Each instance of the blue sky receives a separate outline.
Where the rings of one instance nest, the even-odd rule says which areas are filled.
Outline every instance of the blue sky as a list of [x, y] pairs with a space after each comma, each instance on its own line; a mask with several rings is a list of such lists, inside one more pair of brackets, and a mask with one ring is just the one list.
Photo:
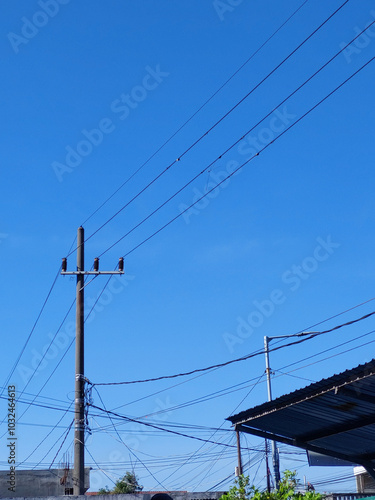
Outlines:
[[[307, 329], [324, 330], [373, 311], [373, 302], [348, 310], [373, 298], [374, 210], [373, 141], [374, 67], [371, 63], [299, 123], [298, 119], [375, 55], [374, 28], [355, 42], [281, 107], [281, 102], [375, 19], [372, 1], [349, 1], [336, 15], [245, 100], [175, 163], [182, 155], [344, 2], [255, 0], [111, 2], [105, 5], [96, 1], [3, 1], [0, 30], [2, 116], [0, 159], [2, 167], [0, 245], [3, 357], [0, 374], [4, 386], [23, 347], [23, 354], [9, 381], [29, 399], [61, 410], [30, 406], [17, 427], [19, 468], [48, 467], [72, 456], [72, 432], [61, 445], [73, 416], [65, 411], [73, 399], [74, 351], [65, 349], [73, 338], [74, 308], [67, 314], [75, 295], [75, 281], [59, 275], [36, 327], [32, 329], [64, 257], [73, 245], [78, 225], [85, 224], [87, 269], [99, 254], [101, 270], [113, 270], [120, 256], [125, 255], [125, 276], [112, 279], [86, 322], [86, 376], [93, 383], [139, 380], [185, 372], [234, 359], [262, 349], [264, 336], [293, 334]], [[92, 468], [92, 490], [108, 484], [133, 466], [145, 489], [203, 490], [228, 487], [236, 461], [235, 449], [147, 430], [142, 425], [122, 424], [115, 433], [107, 416], [94, 411], [88, 417], [93, 436], [88, 437], [86, 461]], [[212, 428], [230, 429], [225, 417], [266, 400], [263, 355], [201, 375], [127, 386], [96, 387], [108, 410], [124, 405], [118, 412], [164, 426], [172, 422], [181, 424], [181, 432], [220, 443], [235, 444], [234, 434], [222, 429], [212, 436]], [[274, 397], [372, 359], [373, 333], [373, 320], [369, 320], [271, 354]], [[264, 487], [264, 443], [248, 436], [246, 459], [251, 480]], [[325, 476], [351, 473], [350, 469], [330, 471], [307, 467], [304, 455], [281, 454], [282, 469], [295, 468], [313, 482]], [[116, 245], [112, 245], [207, 166], [274, 109], [272, 113], [245, 138], [152, 217]], [[86, 287], [86, 314], [98, 298], [107, 280], [100, 276]], [[208, 100], [295, 11], [292, 18], [212, 99]], [[170, 169], [99, 231], [95, 232], [169, 165]], [[204, 195], [209, 195], [144, 244], [134, 248]], [[184, 404], [238, 384], [238, 390], [191, 405]], [[209, 190], [260, 150], [260, 154], [214, 191]], [[6, 468], [7, 453], [3, 435], [0, 456], [2, 468]], [[354, 489], [354, 482], [331, 484], [330, 489]], [[75, 252], [68, 259], [69, 270], [75, 270]], [[19, 401], [17, 409], [19, 417], [27, 406]], [[103, 406], [94, 390], [94, 405]], [[42, 353], [47, 353], [35, 374]]]

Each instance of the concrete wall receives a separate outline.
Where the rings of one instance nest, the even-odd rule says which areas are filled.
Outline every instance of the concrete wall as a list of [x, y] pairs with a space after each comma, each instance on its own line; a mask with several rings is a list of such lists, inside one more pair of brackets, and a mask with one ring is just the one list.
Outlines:
[[[73, 487], [72, 474], [72, 470], [58, 469], [49, 469], [45, 470], [16, 470], [15, 475], [15, 481], [14, 492], [9, 489], [12, 485], [9, 471], [0, 471], [0, 498], [19, 498], [44, 497], [64, 495], [66, 490]], [[89, 477], [90, 473], [90, 469], [85, 467], [85, 486], [87, 490], [90, 486]]]
[[[128, 494], [108, 495], [84, 496], [65, 496], [31, 497], [27, 497], [27, 500], [87, 500], [91, 499], [100, 500], [151, 500], [155, 495], [146, 493], [144, 494], [140, 494], [132, 495]], [[166, 494], [170, 496], [174, 500], [218, 500], [224, 492], [206, 492], [180, 493], [174, 494], [174, 492], [167, 492]], [[1, 497], [4, 500], [8, 500], [10, 499]], [[14, 500], [15, 496], [11, 498]]]

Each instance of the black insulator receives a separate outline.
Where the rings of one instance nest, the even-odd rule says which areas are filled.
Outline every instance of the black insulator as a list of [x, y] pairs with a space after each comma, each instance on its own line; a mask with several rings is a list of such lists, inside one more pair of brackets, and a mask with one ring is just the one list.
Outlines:
[[99, 271], [99, 258], [95, 258], [94, 261], [94, 270], [95, 272]]
[[119, 271], [122, 272], [124, 271], [124, 259], [125, 258], [121, 257], [119, 259]]
[[62, 258], [62, 272], [66, 272], [67, 270], [67, 258]]

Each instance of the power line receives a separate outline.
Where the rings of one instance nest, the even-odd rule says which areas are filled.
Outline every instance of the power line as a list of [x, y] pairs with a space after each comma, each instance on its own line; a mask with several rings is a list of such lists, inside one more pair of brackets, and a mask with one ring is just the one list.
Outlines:
[[[127, 446], [127, 444], [123, 441], [116, 428], [113, 424], [112, 418], [110, 414], [106, 409], [103, 410], [107, 412], [107, 413], [109, 417], [115, 431], [122, 444], [126, 447], [131, 454], [138, 460], [157, 483], [159, 485], [165, 490], [167, 490], [166, 489], [162, 483], [152, 474], [148, 468], [139, 457], [135, 454], [133, 450]], [[105, 405], [103, 400], [98, 390], [95, 387], [95, 390], [101, 402], [101, 403], [104, 407], [105, 408]], [[90, 403], [88, 406], [92, 406]]]
[[[48, 292], [36, 319], [30, 332], [22, 348], [20, 353], [15, 362], [5, 382], [1, 391], [0, 396], [2, 396], [3, 392], [7, 386], [25, 350], [36, 327], [45, 308], [53, 290], [61, 271], [61, 264], [56, 275]], [[76, 240], [74, 239], [68, 251], [69, 254]], [[0, 424], [4, 423], [4, 419]]]
[[[96, 383], [92, 384], [95, 386], [125, 385], [150, 382], [190, 375], [196, 373], [223, 367], [228, 365], [246, 360], [265, 353], [262, 349], [241, 357], [221, 363], [198, 369], [192, 370], [188, 372], [171, 375], [163, 376], [147, 379], [131, 381], [119, 382]], [[354, 320], [349, 321], [345, 323], [317, 333], [309, 334], [305, 338], [275, 347], [269, 350], [271, 352], [279, 350], [288, 347], [296, 345], [321, 335], [329, 333], [350, 325], [357, 323], [375, 315], [375, 311]], [[301, 336], [301, 334], [296, 334], [296, 336]]]
[[322, 99], [276, 137], [255, 154], [239, 166], [233, 171], [225, 177], [212, 188], [170, 220], [126, 253], [123, 256], [124, 259], [162, 231], [171, 224], [190, 210], [198, 203], [205, 198], [212, 192], [234, 175], [252, 160], [260, 155], [264, 151], [307, 116], [348, 82], [374, 60], [375, 56], [374, 56], [358, 70], [345, 80], [325, 97]]
[[[44, 310], [59, 276], [61, 268], [60, 266], [58, 271], [49, 290], [41, 308], [30, 332], [22, 348], [20, 353], [17, 358], [5, 382], [1, 391], [0, 396], [2, 396], [4, 390], [7, 386], [24, 352], [37, 325]], [[6, 420], [4, 420], [0, 423], [2, 423]]]
[[[18, 400], [17, 403], [26, 404], [29, 406], [34, 406], [47, 409], [58, 411], [66, 411], [66, 408], [63, 408], [55, 406], [51, 406], [44, 404], [32, 402], [34, 403]], [[8, 397], [6, 396], [1, 396], [0, 399], [7, 400], [8, 400]], [[69, 410], [69, 411], [74, 412], [73, 410]]]
[[[251, 393], [260, 382], [264, 375], [264, 373], [262, 373], [256, 382], [250, 389], [242, 400], [238, 404], [234, 410], [232, 410], [231, 415], [235, 414], [235, 413], [245, 400]], [[209, 471], [208, 471], [205, 476], [201, 479], [199, 483], [198, 483], [194, 486], [194, 490], [198, 488], [198, 487], [207, 476]], [[212, 466], [210, 470], [213, 468], [214, 464], [212, 464]], [[220, 427], [221, 427], [225, 424], [223, 423]], [[224, 451], [224, 450], [225, 449], [221, 450]]]
[[[249, 392], [232, 413], [232, 415], [248, 396], [250, 393], [261, 380], [261, 377], [255, 383], [245, 386], [245, 385], [257, 378], [254, 378], [209, 394], [180, 404], [173, 407], [166, 408], [157, 412], [153, 413], [147, 416], [157, 415], [163, 413], [167, 413], [191, 406], [224, 396], [250, 387], [251, 388]], [[296, 371], [327, 360], [373, 343], [375, 342], [374, 340], [372, 340], [336, 354], [303, 366], [291, 371]], [[288, 367], [319, 355], [331, 350], [336, 349], [354, 341], [372, 334], [375, 333], [375, 329], [352, 340], [345, 342], [298, 361], [286, 366]], [[278, 378], [278, 377], [287, 375], [294, 376], [289, 372], [282, 372], [285, 367], [278, 369], [273, 370], [280, 373], [280, 375], [276, 375], [274, 379]], [[313, 380], [302, 378], [309, 382], [315, 382]], [[220, 428], [215, 431], [224, 430]]]
[[91, 453], [86, 444], [85, 447], [85, 448], [88, 453], [97, 467], [98, 467], [98, 471], [99, 469], [114, 485], [115, 483], [115, 481], [109, 476], [108, 475], [98, 464]]
[[[204, 375], [206, 375], [211, 372], [205, 372], [201, 374], [184, 381], [154, 392], [152, 393], [122, 405], [112, 408], [113, 411], [138, 402], [166, 391], [168, 391], [178, 386], [189, 382]], [[364, 305], [374, 300], [375, 298], [371, 298], [361, 303], [347, 309], [315, 324], [314, 327], [322, 324], [333, 319]], [[238, 384], [233, 385], [227, 388], [220, 391], [217, 391], [206, 396], [205, 398], [227, 391], [256, 380], [257, 378], [255, 377], [245, 381]], [[288, 367], [327, 352], [327, 350], [323, 350], [323, 351], [283, 367], [282, 370]], [[199, 398], [192, 401], [201, 402], [208, 400], [206, 399]], [[364, 336], [369, 335], [367, 334], [355, 338], [348, 342], [355, 341]], [[333, 347], [328, 350], [334, 349], [341, 346], [346, 343], [342, 343], [337, 346]], [[296, 334], [301, 333], [307, 329], [306, 329], [296, 333]], [[242, 390], [242, 388], [236, 390]], [[278, 341], [282, 342], [283, 340]]]
[[[329, 359], [331, 359], [343, 354], [347, 353], [365, 346], [367, 345], [374, 344], [375, 340], [373, 340], [362, 344], [340, 352], [340, 353], [335, 354], [327, 357], [321, 360], [309, 364], [291, 371], [286, 374], [286, 375], [290, 375], [291, 372], [311, 366], [320, 362], [326, 361]], [[375, 330], [372, 331], [366, 334], [367, 335], [374, 333], [375, 333]], [[275, 371], [279, 371], [281, 370], [277, 370]], [[278, 377], [273, 377], [276, 378]]]
[[[188, 405], [194, 404], [205, 401], [219, 395], [222, 391], [229, 391], [223, 394], [224, 395], [234, 392], [229, 390], [235, 388], [257, 379], [255, 376], [254, 378], [210, 394], [194, 400], [183, 403], [174, 407], [149, 414], [146, 416], [151, 416], [157, 414], [182, 408]], [[288, 375], [292, 372], [283, 373], [282, 370], [327, 352], [343, 346], [372, 334], [375, 333], [375, 329], [366, 333], [355, 338], [319, 352], [315, 354], [284, 366], [280, 369], [274, 369], [282, 374], [280, 376]], [[26, 404], [29, 406], [34, 406], [52, 410], [64, 411], [65, 413], [69, 412], [73, 413], [73, 410], [70, 410], [71, 404], [66, 408], [51, 406], [44, 404], [20, 400], [19, 403]], [[296, 369], [299, 370], [315, 364], [319, 363], [361, 347], [374, 343], [375, 341], [370, 341], [349, 349], [309, 364]], [[216, 428], [212, 430], [219, 431], [227, 431], [227, 429]], [[259, 378], [258, 381], [250, 386], [252, 388], [260, 382]], [[35, 425], [46, 426], [43, 424], [25, 424], [23, 425]], [[0, 399], [8, 399], [5, 397], [1, 397]], [[56, 424], [53, 428], [57, 428]], [[245, 389], [246, 387], [241, 388]]]
[[17, 465], [19, 466], [26, 462], [40, 447], [53, 432], [56, 428], [57, 429], [60, 423], [64, 418], [67, 414], [71, 407], [73, 403], [72, 401], [70, 405], [70, 406], [50, 431], [38, 444], [30, 454], [21, 462]]
[[[310, 330], [320, 325], [329, 321], [345, 314], [351, 311], [371, 302], [375, 300], [375, 297], [362, 302], [343, 311], [323, 320], [319, 321], [319, 322], [309, 326], [298, 332], [296, 334], [305, 332]], [[279, 339], [274, 342], [276, 344], [280, 343], [284, 341], [283, 339]]]
[[[51, 469], [55, 461], [63, 446], [68, 436], [74, 422], [74, 420], [72, 420], [66, 432], [66, 434], [53, 460], [49, 468], [50, 469]], [[51, 451], [52, 447], [49, 451]], [[49, 453], [48, 451], [47, 455]], [[47, 456], [46, 454], [45, 456]], [[43, 458], [45, 458], [44, 456]]]
[[104, 206], [143, 168], [168, 144], [192, 119], [217, 95], [241, 70], [266, 46], [287, 23], [297, 14], [308, 1], [309, 0], [305, 0], [263, 43], [259, 46], [235, 72], [198, 108], [164, 143], [137, 169], [132, 174], [93, 212], [85, 220], [81, 225], [83, 226], [87, 222]]
[[156, 425], [131, 418], [99, 407], [91, 404], [91, 407], [103, 412], [117, 417], [118, 418], [123, 419], [127, 421], [140, 424], [145, 426], [150, 427], [169, 433], [184, 437], [201, 441], [206, 443], [210, 443], [228, 447], [233, 448], [237, 445], [231, 445], [223, 443], [219, 443], [214, 441], [208, 440], [194, 436], [189, 435], [161, 427]]
[[290, 94], [279, 103], [259, 121], [249, 129], [238, 139], [233, 143], [202, 170], [186, 183], [182, 187], [137, 224], [100, 254], [99, 257], [101, 257], [134, 231], [142, 225], [178, 195], [214, 165], [214, 164], [221, 159], [232, 149], [265, 120], [269, 117], [279, 108], [298, 92], [330, 64], [341, 54], [359, 37], [375, 23], [375, 20], [359, 33], [349, 42], [345, 45], [333, 56]]
[[[86, 238], [85, 242], [89, 240], [134, 201], [145, 191], [152, 185], [174, 165], [178, 162], [205, 137], [226, 118], [256, 90], [285, 63], [304, 45], [326, 24], [351, 0], [345, 0], [342, 5], [338, 8], [290, 53], [272, 70], [228, 111], [218, 120], [203, 134], [197, 139], [174, 160], [166, 167], [143, 188], [124, 205], [92, 233]], [[72, 252], [65, 256], [68, 257]]]
[[[371, 60], [367, 63], [355, 73], [344, 82], [340, 85], [342, 86], [344, 84], [351, 78], [361, 70], [368, 64], [373, 60]], [[339, 86], [324, 99], [317, 104], [314, 108], [310, 109], [309, 113], [322, 102], [330, 96], [334, 92], [340, 88], [340, 86]], [[306, 116], [307, 113], [301, 117], [296, 123], [291, 126], [293, 126], [305, 116]], [[276, 140], [279, 136], [276, 139], [269, 144], [265, 147], [267, 147]], [[167, 224], [168, 226], [172, 221], [176, 219], [174, 219]], [[164, 227], [160, 229], [156, 232], [158, 232], [166, 226], [163, 226]], [[102, 291], [103, 294], [105, 288], [105, 286]], [[146, 241], [151, 238], [149, 236]], [[214, 189], [216, 189], [217, 186], [216, 185]], [[210, 191], [205, 195], [209, 194]], [[227, 178], [223, 180], [224, 182]], [[200, 201], [199, 199], [196, 203]], [[155, 232], [152, 236], [156, 234]], [[145, 241], [141, 243], [142, 245]], [[109, 281], [108, 279], [107, 283], [107, 285]], [[289, 130], [290, 126], [287, 130]], [[239, 167], [241, 168], [243, 165]], [[134, 249], [130, 251], [134, 251]], [[129, 251], [127, 255], [130, 253]], [[90, 314], [92, 310], [91, 310], [89, 314]], [[140, 245], [136, 246], [139, 247]], [[285, 130], [284, 133], [286, 132]], [[282, 133], [281, 135], [283, 135]], [[230, 177], [229, 175], [228, 177]], [[182, 215], [181, 213], [180, 215]]]

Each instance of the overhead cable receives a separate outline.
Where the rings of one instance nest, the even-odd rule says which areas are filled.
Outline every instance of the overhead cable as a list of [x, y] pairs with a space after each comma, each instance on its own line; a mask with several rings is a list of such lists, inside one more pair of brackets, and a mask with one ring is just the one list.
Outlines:
[[83, 226], [121, 190], [130, 180], [154, 158], [177, 134], [202, 110], [226, 85], [251, 61], [275, 36], [302, 8], [309, 0], [305, 0], [270, 36], [263, 42], [231, 76], [207, 99], [184, 123], [142, 164], [103, 202], [102, 202], [100, 206], [89, 215], [81, 225]]
[[[140, 380], [117, 382], [97, 383], [93, 383], [94, 386], [103, 386], [126, 385], [140, 383], [152, 382], [166, 379], [170, 379], [183, 376], [192, 375], [192, 374], [230, 365], [231, 364], [243, 361], [264, 354], [264, 350], [262, 349], [250, 354], [231, 360], [206, 367], [197, 369], [182, 373]], [[269, 352], [273, 352], [288, 347], [296, 345], [321, 335], [335, 331], [344, 327], [349, 326], [369, 318], [375, 315], [375, 311], [374, 311], [359, 318], [320, 332], [309, 334], [304, 333], [304, 338], [279, 346], [269, 349]], [[302, 337], [301, 333], [294, 335], [297, 337]]]
[[345, 45], [333, 56], [307, 79], [285, 98], [274, 107], [267, 114], [248, 130], [238, 139], [220, 154], [202, 170], [186, 183], [176, 192], [154, 210], [147, 216], [134, 226], [99, 255], [101, 257], [143, 224], [159, 211], [172, 200], [207, 171], [216, 163], [220, 160], [231, 150], [243, 140], [249, 134], [268, 118], [306, 85], [348, 48], [351, 44], [374, 24], [375, 24], [375, 20], [359, 33], [349, 42]]
[[[291, 52], [272, 70], [228, 111], [218, 120], [203, 134], [197, 139], [163, 170], [114, 214], [85, 239], [85, 243], [90, 239], [134, 201], [145, 191], [150, 187], [175, 164], [181, 161], [181, 159], [226, 118], [271, 76], [284, 64], [303, 46], [326, 24], [351, 0], [345, 0], [341, 6], [339, 7], [327, 18], [306, 38]], [[67, 259], [73, 251], [66, 256]]]

